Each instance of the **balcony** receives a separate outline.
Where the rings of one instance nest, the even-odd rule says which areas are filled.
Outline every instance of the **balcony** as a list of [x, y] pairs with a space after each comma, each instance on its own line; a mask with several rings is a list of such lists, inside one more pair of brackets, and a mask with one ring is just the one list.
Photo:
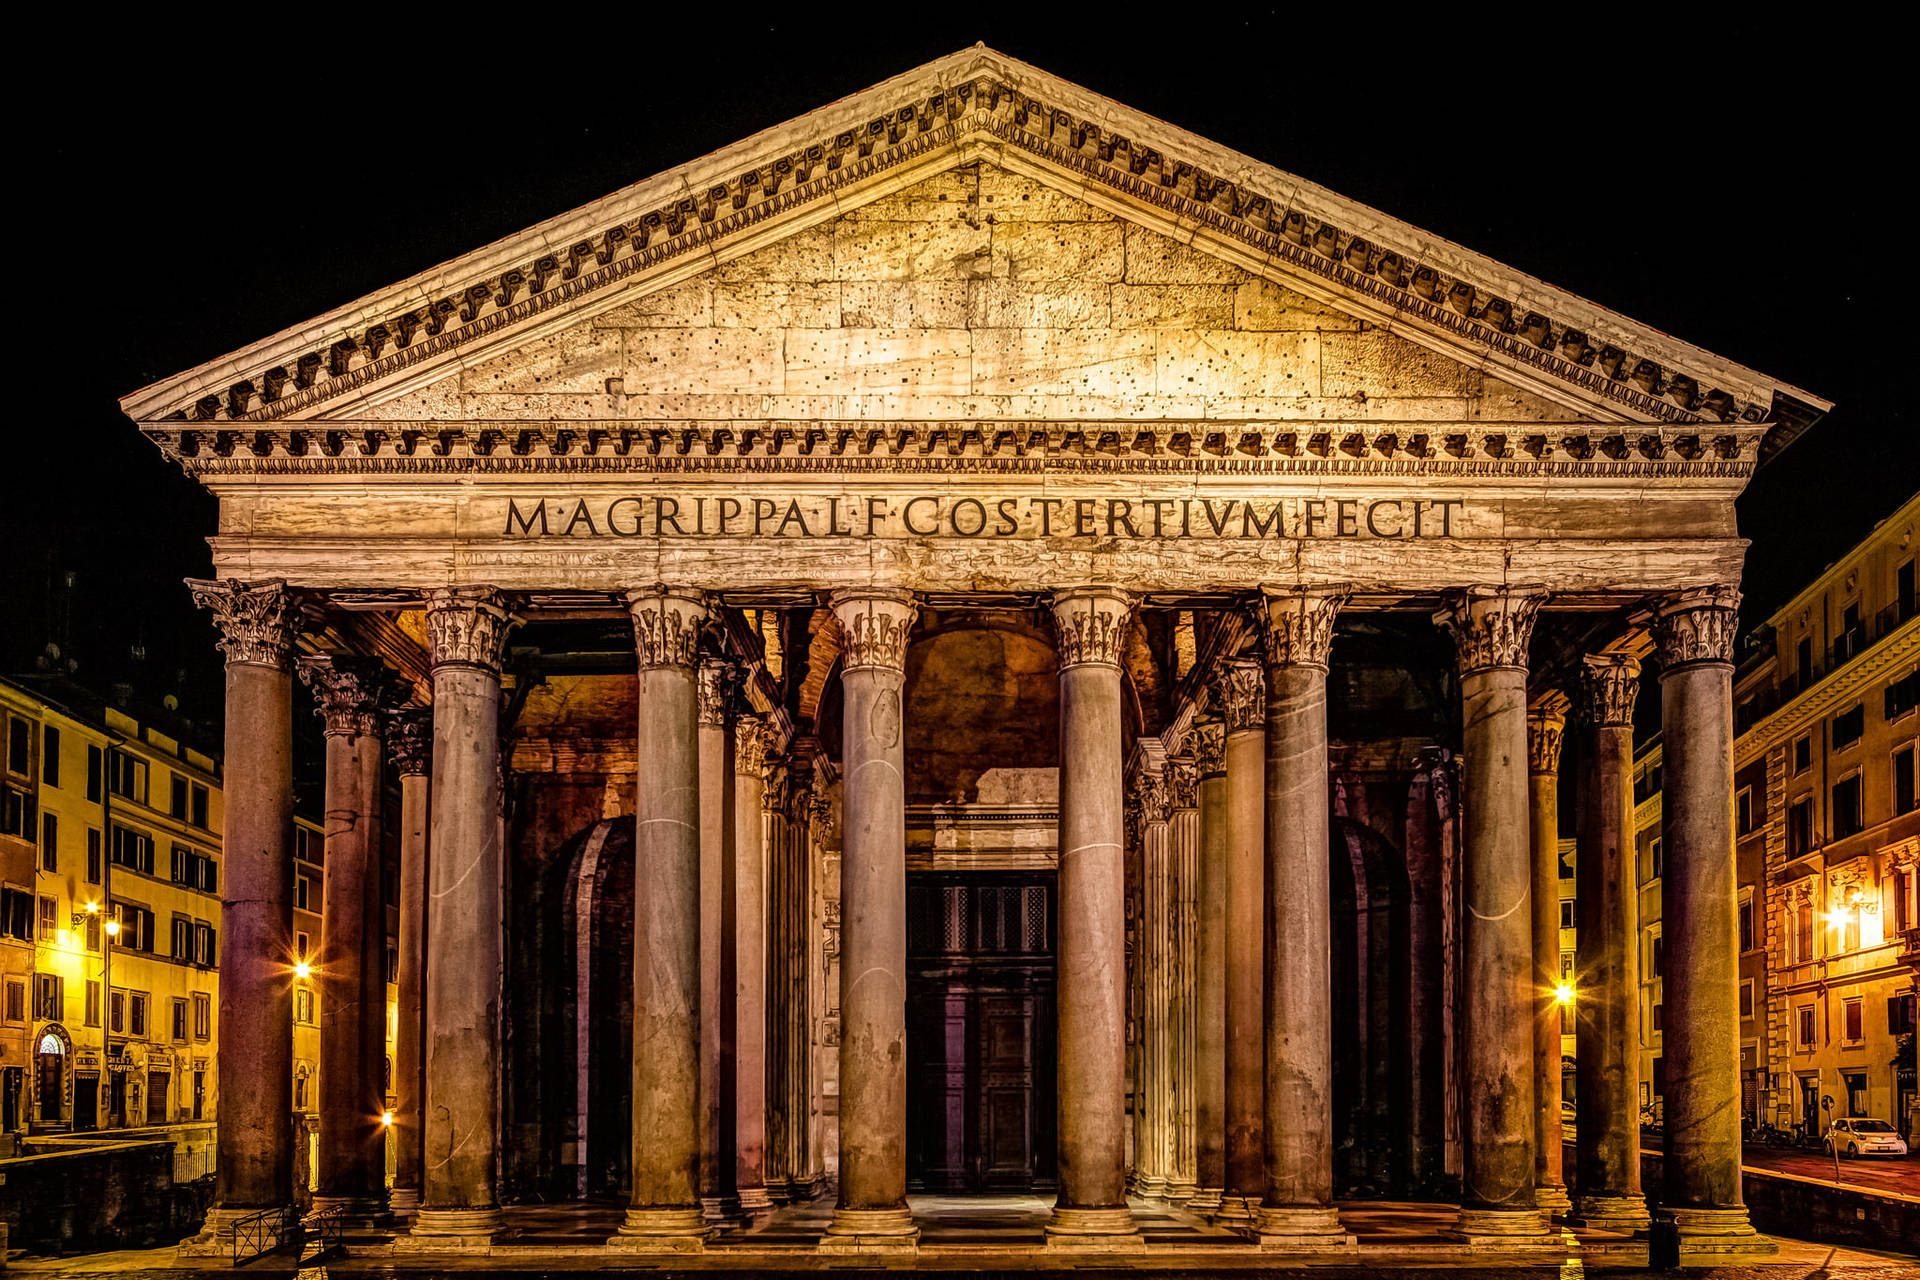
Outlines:
[[[1810, 670], [1797, 670], [1784, 674], [1775, 685], [1742, 702], [1736, 709], [1735, 732], [1738, 736], [1829, 675], [1840, 670], [1920, 613], [1920, 598], [1914, 593], [1907, 593], [1881, 609], [1868, 620], [1841, 633], [1824, 652], [1815, 656]], [[1783, 661], [1792, 655], [1780, 654]]]

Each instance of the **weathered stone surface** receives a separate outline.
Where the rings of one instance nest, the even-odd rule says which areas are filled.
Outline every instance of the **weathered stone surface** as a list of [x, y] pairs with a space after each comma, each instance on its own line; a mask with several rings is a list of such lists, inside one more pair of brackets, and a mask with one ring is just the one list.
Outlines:
[[715, 285], [711, 300], [711, 315], [714, 326], [760, 329], [800, 328], [837, 328], [842, 322], [842, 293], [830, 283], [804, 282], [743, 282]]
[[1357, 396], [1379, 394], [1403, 396], [1462, 396], [1468, 393], [1469, 369], [1407, 340], [1379, 330], [1352, 333], [1328, 333], [1319, 339], [1321, 393], [1327, 396]]
[[1067, 280], [1079, 282], [1115, 281], [1121, 278], [1123, 267], [1123, 240], [1120, 223], [1093, 226], [1081, 223], [1019, 222], [996, 228], [993, 237], [994, 257], [1006, 259], [1005, 274], [1016, 280]]
[[1124, 279], [1130, 284], [1197, 284], [1204, 283], [1237, 284], [1248, 278], [1244, 270], [1158, 233], [1127, 223], [1125, 241], [1126, 258]]

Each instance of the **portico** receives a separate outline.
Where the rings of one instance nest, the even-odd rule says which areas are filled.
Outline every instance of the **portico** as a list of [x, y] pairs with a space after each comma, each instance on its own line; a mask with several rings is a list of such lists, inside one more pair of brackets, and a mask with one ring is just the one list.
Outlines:
[[[295, 660], [330, 708], [329, 814], [370, 815], [389, 710], [431, 720], [431, 751], [403, 751], [402, 989], [420, 992], [397, 1094], [396, 1249], [486, 1253], [514, 1249], [508, 1203], [614, 1195], [627, 1207], [599, 1249], [660, 1255], [717, 1249], [737, 1222], [832, 1194], [818, 1249], [899, 1258], [924, 1247], [909, 1197], [935, 1176], [1046, 1193], [1045, 1249], [1148, 1252], [1139, 1212], [1199, 1214], [1223, 1245], [1303, 1258], [1365, 1251], [1335, 1202], [1443, 1194], [1459, 1206], [1444, 1249], [1534, 1254], [1572, 1249], [1539, 1028], [1552, 1009], [1534, 901], [1542, 835], [1540, 722], [1645, 657], [1660, 671], [1670, 768], [1670, 953], [1697, 957], [1666, 1002], [1671, 1111], [1700, 1121], [1671, 1151], [1661, 1223], [1687, 1259], [1765, 1254], [1739, 1203], [1736, 1047], [1724, 1038], [1737, 976], [1710, 961], [1731, 918], [1729, 660], [1742, 552], [1732, 504], [1765, 452], [1824, 410], [1814, 398], [985, 49], [949, 57], [127, 399], [128, 415], [221, 500], [215, 579], [192, 585], [226, 636], [229, 713], [228, 882], [261, 919], [230, 918], [221, 1064], [239, 1080], [286, 1038], [284, 768]], [[1631, 910], [1582, 917], [1581, 1092], [1575, 1212], [1631, 1237], [1638, 1172], [1620, 1165], [1622, 1078], [1606, 1066], [1632, 1028]], [[234, 1217], [291, 1201], [285, 1098], [226, 1085], [217, 1215], [195, 1248], [216, 1252]], [[323, 1065], [323, 1173], [357, 1211], [380, 1208], [363, 1164], [366, 1061]], [[1600, 710], [1567, 768], [1585, 770], [1579, 866], [1607, 904], [1617, 724]]]

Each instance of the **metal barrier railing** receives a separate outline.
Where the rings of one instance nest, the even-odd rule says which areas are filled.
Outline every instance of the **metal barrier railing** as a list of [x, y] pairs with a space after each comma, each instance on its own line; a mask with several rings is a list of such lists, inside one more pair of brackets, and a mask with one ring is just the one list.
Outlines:
[[267, 1209], [238, 1219], [233, 1223], [233, 1266], [238, 1266], [276, 1251], [301, 1238], [300, 1223], [297, 1208], [286, 1206]]

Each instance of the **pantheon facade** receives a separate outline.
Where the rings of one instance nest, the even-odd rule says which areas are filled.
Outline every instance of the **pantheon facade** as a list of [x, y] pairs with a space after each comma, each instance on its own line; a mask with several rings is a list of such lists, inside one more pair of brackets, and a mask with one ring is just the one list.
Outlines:
[[[625, 1209], [603, 1249], [665, 1254], [712, 1248], [717, 1231], [831, 1195], [818, 1249], [888, 1255], [917, 1248], [910, 1193], [1048, 1195], [1047, 1248], [1143, 1250], [1137, 1207], [1163, 1201], [1283, 1255], [1353, 1251], [1337, 1202], [1446, 1197], [1459, 1249], [1564, 1249], [1573, 1230], [1666, 1238], [1693, 1260], [1765, 1253], [1742, 1208], [1729, 677], [1743, 555], [1733, 504], [1752, 472], [1828, 409], [1818, 398], [989, 49], [946, 57], [126, 397], [126, 415], [220, 501], [214, 578], [188, 585], [217, 623], [227, 663], [225, 910], [217, 1209], [190, 1250], [223, 1251], [236, 1221], [291, 1202], [290, 735], [302, 681], [325, 718], [328, 816], [318, 1206], [392, 1225], [396, 1250], [510, 1250], [514, 1203], [615, 1200]], [[1630, 789], [1633, 709], [1655, 683], [1665, 758], [1665, 1168], [1652, 1215], [1640, 1187], [1636, 925]], [[1577, 1137], [1562, 1160], [1558, 854], [1560, 828], [1578, 832]], [[382, 813], [400, 825], [401, 1015], [393, 1074], [395, 1177], [383, 1176]]]

